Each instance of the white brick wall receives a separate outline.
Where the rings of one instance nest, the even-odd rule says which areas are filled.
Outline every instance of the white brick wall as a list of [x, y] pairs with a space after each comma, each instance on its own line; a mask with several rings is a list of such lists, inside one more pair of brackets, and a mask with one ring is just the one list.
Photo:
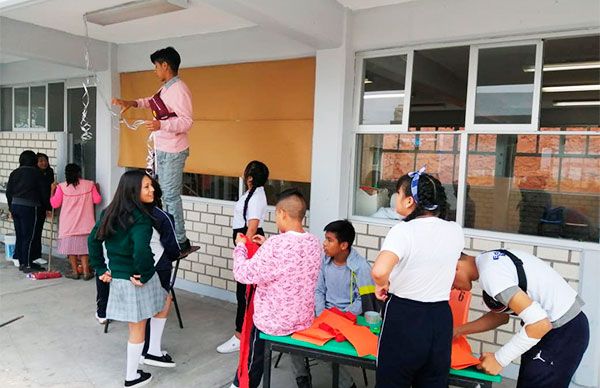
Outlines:
[[[56, 152], [57, 145], [56, 134], [51, 132], [7, 132], [0, 132], [0, 187], [4, 190], [6, 183], [11, 172], [19, 166], [18, 159], [22, 151], [29, 149], [47, 154], [49, 158], [49, 162], [56, 172], [56, 167], [57, 163]], [[3, 217], [0, 220], [0, 234], [14, 233], [14, 227], [12, 221]], [[45, 222], [42, 238], [42, 244], [47, 247], [50, 243], [50, 224], [49, 219]], [[56, 247], [57, 225], [57, 220], [55, 220], [54, 231], [54, 247]], [[7, 204], [0, 204], [0, 207], [7, 209]]]

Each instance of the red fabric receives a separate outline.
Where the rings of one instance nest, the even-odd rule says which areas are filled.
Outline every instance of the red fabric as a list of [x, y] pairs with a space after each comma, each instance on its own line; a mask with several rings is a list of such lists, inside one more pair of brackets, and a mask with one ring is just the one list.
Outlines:
[[322, 322], [319, 326], [319, 330], [320, 329], [334, 336], [336, 342], [342, 342], [346, 340], [346, 338], [340, 331], [333, 328], [326, 323]]
[[[255, 286], [253, 285], [246, 285], [246, 308], [240, 341], [240, 351], [238, 373], [239, 388], [249, 388], [249, 377], [248, 362], [250, 350], [250, 338], [253, 325], [253, 320], [254, 306], [253, 301]], [[247, 259], [251, 259], [259, 248], [257, 244], [247, 239], [245, 245], [247, 249], [248, 253]]]
[[58, 272], [52, 271], [50, 272], [41, 272], [33, 273], [32, 276], [37, 280], [49, 279], [62, 277], [62, 275]]
[[329, 309], [331, 312], [341, 316], [347, 319], [356, 324], [357, 320], [357, 317], [351, 312], [344, 312], [340, 310], [336, 307], [333, 307]]

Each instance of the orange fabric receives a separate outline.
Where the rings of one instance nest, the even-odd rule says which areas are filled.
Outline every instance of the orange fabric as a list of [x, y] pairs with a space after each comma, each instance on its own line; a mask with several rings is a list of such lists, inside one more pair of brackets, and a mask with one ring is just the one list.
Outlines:
[[[464, 336], [459, 336], [461, 337], [454, 338], [452, 343], [451, 366], [454, 369], [463, 369], [480, 363], [479, 359], [475, 358], [472, 354], [472, 350], [469, 343]], [[471, 293], [467, 291], [452, 290], [450, 296], [449, 302], [453, 317], [453, 326], [456, 327], [465, 324], [468, 320], [468, 314], [471, 298]]]
[[461, 336], [454, 339], [452, 343], [451, 366], [454, 369], [463, 369], [480, 363], [480, 360], [473, 356], [471, 348], [469, 344], [464, 336]]
[[325, 335], [330, 336], [323, 344], [335, 336], [319, 329], [319, 325], [323, 323], [341, 332], [355, 348], [359, 357], [363, 357], [370, 354], [376, 357], [377, 353], [377, 336], [370, 332], [369, 328], [365, 326], [359, 326], [340, 315], [334, 313], [328, 310], [324, 310], [322, 314], [316, 318], [310, 328], [293, 334], [291, 338], [307, 341], [303, 338], [309, 338], [308, 342], [320, 345], [316, 342], [326, 338]]

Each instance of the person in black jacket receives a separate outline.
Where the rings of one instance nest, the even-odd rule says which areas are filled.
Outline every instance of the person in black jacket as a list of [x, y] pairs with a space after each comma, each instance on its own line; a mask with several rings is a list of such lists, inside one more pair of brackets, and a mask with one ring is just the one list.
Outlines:
[[37, 156], [32, 150], [26, 150], [21, 153], [19, 160], [20, 167], [11, 172], [7, 185], [6, 194], [8, 204], [14, 223], [16, 238], [16, 243], [14, 256], [20, 263], [19, 269], [26, 273], [46, 270], [33, 261], [41, 256], [41, 242], [42, 228], [49, 205], [49, 189], [45, 179], [37, 167]]

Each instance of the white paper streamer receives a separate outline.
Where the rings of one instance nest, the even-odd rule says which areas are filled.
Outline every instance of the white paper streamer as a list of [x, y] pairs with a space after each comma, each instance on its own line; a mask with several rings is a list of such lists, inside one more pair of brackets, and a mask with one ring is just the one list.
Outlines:
[[[122, 109], [119, 113], [115, 113], [112, 106], [102, 92], [98, 80], [97, 74], [93, 68], [90, 56], [90, 51], [89, 46], [90, 40], [86, 15], [83, 18], [86, 39], [84, 48], [85, 52], [84, 54], [86, 69], [89, 75], [83, 83], [84, 94], [82, 99], [83, 107], [80, 126], [82, 132], [81, 139], [83, 144], [92, 139], [91, 129], [92, 127], [87, 118], [89, 103], [89, 93], [88, 88], [92, 86], [96, 86], [96, 91], [113, 118], [117, 119], [113, 128], [120, 130], [118, 124], [124, 124], [128, 129], [137, 131], [139, 127], [145, 124], [147, 120], [136, 120], [131, 123], [121, 116], [124, 111]], [[146, 171], [150, 176], [155, 177], [156, 159], [155, 136], [154, 132], [150, 132], [147, 141]]]

